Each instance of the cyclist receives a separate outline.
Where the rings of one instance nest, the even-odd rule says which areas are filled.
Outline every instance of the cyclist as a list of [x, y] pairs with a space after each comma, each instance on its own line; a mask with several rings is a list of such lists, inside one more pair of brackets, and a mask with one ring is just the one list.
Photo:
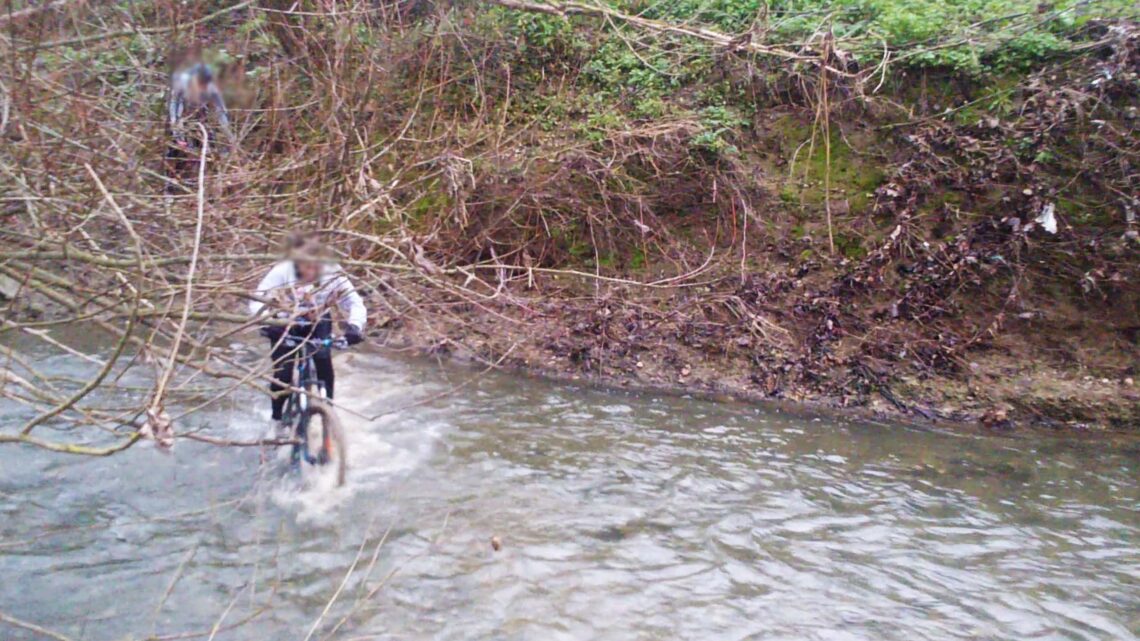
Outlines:
[[[194, 149], [200, 149], [199, 130], [193, 123], [198, 122], [208, 125], [210, 112], [214, 114], [227, 142], [234, 144], [227, 111], [222, 96], [214, 79], [213, 71], [205, 64], [199, 63], [175, 73], [172, 77], [168, 110], [168, 124], [173, 141], [168, 147], [165, 155], [169, 174], [180, 175], [185, 165], [194, 159]], [[211, 134], [211, 146], [221, 150], [223, 145], [217, 144]]]
[[[288, 240], [286, 259], [273, 266], [261, 281], [250, 304], [250, 310], [255, 316], [266, 310], [268, 300], [272, 302], [278, 316], [294, 319], [289, 327], [269, 326], [263, 328], [263, 334], [269, 337], [274, 365], [274, 382], [270, 385], [272, 417], [280, 433], [288, 433], [290, 426], [281, 424], [288, 389], [292, 383], [298, 348], [285, 345], [284, 337], [286, 333], [299, 338], [328, 338], [332, 336], [334, 313], [340, 317], [344, 339], [350, 346], [362, 342], [367, 313], [362, 298], [340, 266], [329, 259], [319, 238], [313, 234], [295, 234]], [[333, 398], [335, 375], [329, 350], [322, 350], [313, 358], [318, 379], [323, 383], [327, 398]]]

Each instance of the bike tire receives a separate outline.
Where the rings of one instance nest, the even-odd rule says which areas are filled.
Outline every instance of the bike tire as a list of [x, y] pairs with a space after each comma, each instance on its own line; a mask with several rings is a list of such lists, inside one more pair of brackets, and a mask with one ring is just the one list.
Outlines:
[[322, 441], [318, 456], [321, 465], [331, 465], [335, 466], [337, 486], [343, 486], [346, 480], [347, 456], [347, 445], [345, 440], [343, 428], [335, 411], [327, 404], [310, 396], [309, 406], [302, 418], [306, 434], [306, 442], [309, 435], [308, 428], [313, 416], [319, 416], [321, 420], [322, 432]]

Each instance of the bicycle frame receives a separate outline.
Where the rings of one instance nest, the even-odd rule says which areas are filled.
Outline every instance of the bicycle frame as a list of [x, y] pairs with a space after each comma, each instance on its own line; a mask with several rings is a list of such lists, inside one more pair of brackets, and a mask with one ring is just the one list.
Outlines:
[[288, 347], [294, 347], [301, 351], [295, 358], [294, 383], [295, 389], [291, 392], [286, 404], [283, 417], [285, 421], [294, 426], [296, 431], [294, 435], [297, 441], [293, 446], [291, 458], [295, 465], [299, 465], [302, 459], [311, 464], [318, 464], [318, 459], [309, 453], [307, 428], [299, 420], [309, 408], [309, 395], [314, 392], [323, 398], [325, 394], [324, 383], [317, 378], [313, 356], [323, 349], [330, 349], [337, 343], [333, 338], [317, 339], [305, 339], [285, 337], [282, 343]]

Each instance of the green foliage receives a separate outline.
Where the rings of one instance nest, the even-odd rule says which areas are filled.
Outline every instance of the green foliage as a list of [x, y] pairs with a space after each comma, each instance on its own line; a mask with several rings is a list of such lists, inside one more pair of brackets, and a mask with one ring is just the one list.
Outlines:
[[746, 30], [757, 17], [761, 9], [766, 3], [755, 0], [675, 0], [671, 2], [649, 1], [627, 2], [626, 10], [651, 19], [680, 22], [701, 22], [726, 32], [736, 32]]
[[1052, 32], [1040, 31], [1032, 31], [1016, 36], [1007, 42], [1004, 48], [997, 51], [993, 58], [995, 67], [1016, 69], [1028, 67], [1032, 61], [1043, 59], [1065, 51], [1069, 47], [1068, 42]]
[[[464, 23], [490, 42], [500, 43], [497, 49], [512, 69], [512, 111], [531, 117], [539, 130], [549, 133], [565, 132], [599, 144], [635, 123], [670, 117], [690, 117], [700, 124], [689, 142], [695, 151], [716, 155], [737, 153], [738, 134], [755, 116], [755, 83], [743, 82], [731, 69], [721, 50], [699, 40], [675, 34], [648, 33], [615, 20], [603, 20], [593, 16], [566, 17], [498, 7], [474, 10], [473, 20]], [[748, 31], [765, 43], [794, 48], [828, 30], [865, 66], [878, 63], [885, 45], [894, 50], [892, 70], [902, 66], [936, 68], [970, 76], [985, 75], [993, 88], [982, 90], [981, 98], [953, 113], [958, 122], [974, 122], [991, 117], [1005, 118], [1015, 106], [1005, 78], [1021, 78], [1028, 67], [1069, 50], [1088, 16], [1112, 15], [1135, 10], [1127, 0], [1060, 0], [1046, 7], [1035, 0], [629, 0], [605, 0], [616, 10], [654, 20], [735, 35]], [[833, 184], [845, 187], [853, 210], [860, 210], [882, 177], [845, 158], [845, 144], [834, 141], [831, 177]], [[809, 178], [817, 182], [822, 173], [821, 144], [807, 161]], [[577, 81], [551, 95], [542, 88], [552, 77]], [[459, 100], [475, 101], [477, 88], [471, 83], [457, 83], [467, 91]], [[796, 201], [817, 203], [820, 199], [809, 196]]]
[[538, 127], [545, 132], [554, 132], [565, 126], [575, 105], [570, 96], [559, 94], [552, 95], [531, 95], [515, 103], [517, 111], [533, 118]]
[[536, 49], [544, 50], [569, 48], [568, 44], [572, 41], [572, 28], [567, 20], [549, 15], [533, 13], [523, 13], [515, 12], [512, 27], [514, 34], [522, 39], [525, 49]]
[[738, 153], [736, 147], [730, 143], [727, 136], [733, 133], [735, 129], [744, 125], [749, 122], [735, 111], [727, 107], [714, 105], [706, 107], [701, 111], [700, 116], [701, 131], [691, 139], [690, 144], [695, 148], [714, 153]]
[[911, 66], [948, 68], [971, 74], [994, 70], [1019, 69], [1068, 50], [1077, 29], [1093, 18], [1137, 16], [1140, 12], [1131, 0], [1062, 0], [1046, 4], [1035, 0], [815, 0], [675, 0], [666, 3], [650, 0], [625, 0], [612, 3], [623, 11], [666, 22], [698, 24], [730, 34], [744, 32], [756, 24], [767, 30], [767, 41], [776, 44], [801, 41], [829, 29], [846, 42], [841, 46], [857, 54], [867, 64], [881, 58], [883, 42], [905, 55], [897, 59]]
[[238, 25], [236, 31], [239, 35], [248, 36], [256, 33], [268, 26], [268, 14], [263, 12], [253, 12], [251, 16]]
[[62, 47], [56, 52], [48, 52], [42, 56], [42, 60], [48, 68], [71, 63], [79, 63], [106, 71], [113, 71], [121, 68], [134, 67], [135, 61], [148, 55], [149, 49], [147, 41], [141, 36], [132, 36], [120, 40], [120, 46], [113, 49], [98, 49], [81, 45], [75, 46]]
[[625, 128], [625, 120], [621, 113], [614, 109], [605, 107], [604, 100], [599, 97], [593, 101], [593, 105], [587, 116], [586, 121], [576, 127], [580, 133], [584, 134], [587, 140], [597, 143], [607, 140], [612, 132], [621, 130]]
[[631, 94], [643, 97], [661, 95], [674, 81], [675, 75], [670, 74], [668, 61], [660, 57], [647, 58], [637, 54], [618, 38], [604, 43], [587, 62], [583, 70], [585, 77], [605, 92], [612, 95]]
[[498, 7], [482, 13], [476, 26], [481, 30], [501, 37], [515, 47], [516, 61], [529, 65], [540, 66], [567, 64], [578, 54], [585, 44], [575, 31], [573, 23], [561, 17], [526, 11], [513, 11]]
[[657, 96], [650, 96], [640, 100], [634, 105], [633, 114], [637, 118], [652, 119], [659, 118], [665, 115], [668, 110], [668, 105], [664, 100]]

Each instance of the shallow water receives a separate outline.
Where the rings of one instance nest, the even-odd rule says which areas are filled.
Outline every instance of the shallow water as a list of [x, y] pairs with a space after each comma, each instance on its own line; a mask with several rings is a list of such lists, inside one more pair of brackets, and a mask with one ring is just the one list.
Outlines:
[[[992, 438], [790, 415], [769, 409], [599, 392], [523, 379], [357, 354], [340, 363], [338, 396], [348, 409], [369, 416], [405, 407], [375, 420], [346, 415], [351, 450], [349, 486], [338, 490], [320, 474], [298, 478], [279, 460], [261, 466], [257, 449], [211, 447], [183, 441], [167, 456], [145, 445], [106, 459], [75, 458], [8, 446], [0, 448], [0, 611], [77, 639], [116, 640], [194, 633], [219, 639], [900, 639], [1137, 639], [1140, 634], [1140, 453], [1094, 440]], [[253, 394], [192, 422], [221, 436], [259, 437], [268, 414]], [[41, 638], [1, 622], [0, 639]]]

